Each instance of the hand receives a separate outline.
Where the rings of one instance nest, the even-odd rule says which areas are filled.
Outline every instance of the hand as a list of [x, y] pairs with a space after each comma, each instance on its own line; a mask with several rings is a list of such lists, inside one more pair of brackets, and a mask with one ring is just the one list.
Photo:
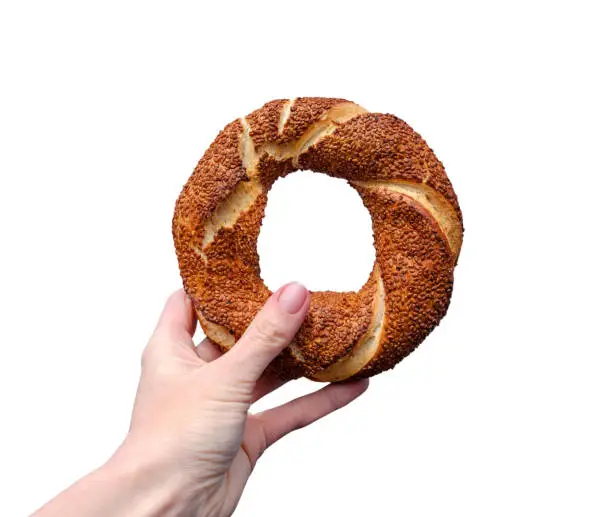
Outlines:
[[[97, 486], [120, 479], [122, 490], [129, 492], [122, 496], [115, 491], [115, 502], [105, 506], [106, 514], [125, 515], [228, 516], [233, 512], [256, 463], [266, 449], [288, 433], [305, 426], [347, 404], [367, 389], [367, 380], [341, 384], [334, 384], [278, 407], [253, 415], [248, 413], [251, 404], [280, 386], [281, 380], [263, 375], [265, 368], [291, 341], [307, 313], [310, 295], [301, 284], [291, 283], [273, 294], [239, 341], [224, 356], [207, 338], [196, 347], [192, 340], [196, 322], [191, 302], [181, 289], [170, 297], [142, 358], [142, 375], [138, 389], [129, 433], [124, 443], [98, 476]], [[78, 515], [104, 515], [82, 511]], [[41, 513], [40, 517], [56, 513]]]

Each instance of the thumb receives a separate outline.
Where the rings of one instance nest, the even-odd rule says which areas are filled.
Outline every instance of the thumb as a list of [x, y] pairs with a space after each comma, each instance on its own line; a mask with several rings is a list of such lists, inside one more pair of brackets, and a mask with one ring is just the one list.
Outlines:
[[267, 366], [292, 340], [306, 316], [310, 300], [310, 292], [302, 285], [294, 281], [284, 286], [272, 295], [261, 310], [253, 320], [240, 340], [220, 359], [233, 373], [232, 377], [245, 381], [255, 383], [261, 376]]

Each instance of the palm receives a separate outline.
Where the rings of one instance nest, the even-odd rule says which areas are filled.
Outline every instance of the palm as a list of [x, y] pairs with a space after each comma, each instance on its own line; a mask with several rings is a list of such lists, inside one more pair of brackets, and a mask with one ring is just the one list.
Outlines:
[[[171, 299], [143, 356], [143, 375], [134, 410], [131, 433], [135, 436], [148, 436], [152, 443], [178, 443], [176, 450], [194, 476], [195, 486], [212, 496], [198, 512], [207, 515], [227, 515], [231, 514], [257, 461], [266, 448], [287, 434], [313, 422], [350, 402], [366, 389], [368, 382], [334, 384], [274, 408], [252, 415], [247, 412], [253, 403], [283, 385], [284, 381], [267, 373], [266, 367], [289, 341], [305, 316], [305, 308], [298, 319], [294, 319], [286, 341], [277, 343], [278, 350], [251, 337], [251, 344], [247, 332], [225, 356], [208, 338], [195, 347], [192, 340], [196, 322], [190, 301], [181, 292]], [[266, 318], [264, 309], [252, 323], [257, 328], [257, 318]], [[253, 334], [260, 339], [266, 334], [260, 331]]]

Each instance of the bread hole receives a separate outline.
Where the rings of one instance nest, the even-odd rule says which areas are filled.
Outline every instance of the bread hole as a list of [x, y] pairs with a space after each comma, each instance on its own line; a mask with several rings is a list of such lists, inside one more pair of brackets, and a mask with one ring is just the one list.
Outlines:
[[276, 181], [269, 192], [268, 201], [258, 243], [262, 279], [271, 290], [276, 290], [284, 284], [294, 280], [301, 282], [312, 291], [330, 290], [339, 292], [359, 290], [367, 280], [372, 270], [375, 258], [371, 219], [358, 194], [346, 181], [310, 171], [298, 171]]

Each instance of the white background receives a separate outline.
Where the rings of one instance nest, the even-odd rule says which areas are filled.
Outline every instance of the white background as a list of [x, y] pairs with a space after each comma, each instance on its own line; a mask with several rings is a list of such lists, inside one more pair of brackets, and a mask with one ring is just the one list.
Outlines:
[[[466, 233], [449, 314], [421, 347], [392, 372], [374, 378], [369, 392], [352, 406], [276, 444], [260, 462], [235, 515], [296, 516], [608, 516], [612, 514], [612, 341], [610, 337], [610, 234], [611, 144], [610, 17], [603, 2], [379, 2], [237, 3], [25, 2], [5, 2], [0, 9], [0, 224], [2, 243], [0, 278], [0, 439], [1, 516], [26, 515], [67, 485], [108, 458], [125, 434], [139, 371], [139, 356], [167, 295], [181, 285], [170, 230], [174, 200], [203, 152], [224, 124], [275, 98], [318, 95], [346, 97], [373, 111], [395, 113], [423, 135], [446, 166], [464, 212]], [[274, 186], [260, 244], [264, 278], [272, 288], [294, 278], [314, 289], [359, 288], [374, 261], [369, 218], [354, 192], [340, 181], [299, 172]], [[263, 408], [317, 387], [301, 380], [265, 401]]]

